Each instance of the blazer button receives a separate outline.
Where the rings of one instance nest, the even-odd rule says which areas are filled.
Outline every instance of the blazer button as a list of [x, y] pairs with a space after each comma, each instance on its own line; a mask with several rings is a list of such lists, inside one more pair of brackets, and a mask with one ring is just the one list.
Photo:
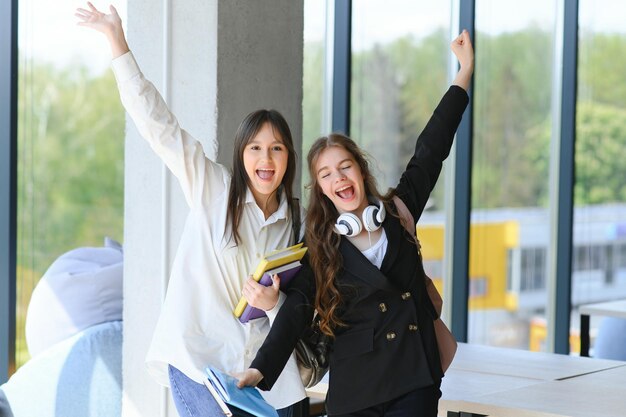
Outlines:
[[418, 326], [414, 324], [409, 324], [408, 329], [411, 331], [416, 331], [418, 330]]
[[410, 292], [406, 292], [401, 295], [401, 296], [403, 300], [406, 300], [410, 298], [411, 297], [411, 293]]
[[379, 310], [383, 313], [387, 311], [387, 308], [385, 303], [380, 303], [379, 306]]
[[396, 338], [396, 336], [395, 332], [388, 332], [386, 336], [388, 341], [390, 341]]

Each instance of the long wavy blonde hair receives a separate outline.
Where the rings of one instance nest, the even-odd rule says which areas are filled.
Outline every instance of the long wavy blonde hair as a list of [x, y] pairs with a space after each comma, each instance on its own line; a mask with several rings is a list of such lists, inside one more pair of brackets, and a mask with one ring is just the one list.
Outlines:
[[388, 208], [394, 190], [383, 196], [378, 192], [375, 179], [371, 173], [368, 160], [365, 154], [352, 139], [342, 134], [334, 133], [327, 136], [321, 137], [316, 140], [309, 151], [307, 159], [310, 176], [309, 191], [309, 200], [306, 221], [305, 239], [307, 243], [310, 263], [315, 275], [316, 286], [315, 307], [320, 317], [320, 329], [326, 334], [333, 336], [335, 328], [346, 325], [337, 316], [343, 300], [335, 279], [340, 272], [343, 264], [343, 259], [339, 250], [340, 238], [334, 227], [339, 214], [336, 208], [329, 198], [324, 195], [317, 181], [317, 172], [316, 165], [321, 154], [326, 150], [333, 147], [341, 147], [350, 153], [359, 167], [364, 181], [364, 188], [366, 195], [382, 201]]

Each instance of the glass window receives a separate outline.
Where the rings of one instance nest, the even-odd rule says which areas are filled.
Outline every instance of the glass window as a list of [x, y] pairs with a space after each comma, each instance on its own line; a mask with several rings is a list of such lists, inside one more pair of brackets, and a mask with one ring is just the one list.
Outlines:
[[[547, 296], [546, 283], [546, 262], [549, 234], [549, 214], [548, 175], [552, 129], [553, 71], [556, 12], [557, 1], [476, 0], [475, 12], [476, 50], [474, 83], [474, 136], [472, 170], [472, 203], [470, 237], [470, 280], [487, 280], [487, 293], [481, 297], [470, 297], [468, 342], [525, 349], [543, 344], [531, 340], [532, 323], [543, 323], [546, 315]], [[507, 276], [511, 276], [512, 285], [507, 285]], [[509, 256], [510, 250], [521, 257]], [[510, 336], [501, 337], [502, 331]]]
[[[303, 88], [303, 99], [302, 154], [302, 183], [303, 187], [308, 183], [309, 179], [307, 163], [307, 153], [314, 140], [326, 133], [331, 128], [324, 126], [325, 94], [324, 85], [326, 77], [326, 44], [327, 1], [313, 0], [304, 0], [304, 37]], [[303, 189], [303, 197], [307, 197], [307, 192]]]
[[[572, 326], [578, 329], [579, 321], [578, 307], [582, 304], [626, 298], [626, 268], [624, 260], [626, 233], [626, 171], [626, 78], [626, 28], [623, 23], [626, 15], [626, 3], [618, 0], [580, 0], [579, 6], [578, 96], [577, 103], [575, 172], [576, 180], [574, 191], [574, 241], [572, 287]], [[591, 316], [591, 337], [598, 333], [602, 317]], [[572, 352], [578, 352], [578, 345], [574, 343], [571, 347]]]
[[[105, 235], [121, 242], [123, 237], [123, 156], [125, 116], [117, 94], [112, 94], [116, 89], [114, 77], [109, 69], [110, 57], [109, 49], [102, 35], [76, 25], [73, 6], [59, 7], [57, 3], [41, 0], [19, 0], [18, 127], [18, 181], [16, 362], [18, 367], [29, 359], [24, 332], [25, 317], [33, 288], [54, 260], [68, 250], [83, 246], [103, 246]], [[116, 6], [125, 22], [125, 3], [116, 1]], [[108, 7], [108, 3], [94, 2], [99, 7]]]
[[540, 247], [542, 248], [526, 248], [522, 250], [521, 269], [521, 283], [520, 292], [540, 291], [545, 294], [547, 289], [546, 284], [546, 248]]
[[[370, 154], [374, 173], [378, 181], [378, 189], [383, 192], [396, 185], [399, 178], [415, 149], [415, 142], [449, 84], [449, 78], [451, 1], [436, 2], [421, 0], [357, 0], [352, 2], [352, 66], [350, 132], [352, 138]], [[425, 264], [438, 289], [442, 291], [444, 244], [444, 213], [443, 201], [445, 177], [443, 172], [420, 221], [420, 237]]]
[[[448, 73], [450, 30], [450, 4], [446, 2], [411, 1], [403, 0], [379, 1], [353, 1], [352, 42], [352, 86], [350, 131], [352, 136], [375, 158], [380, 172], [379, 185], [382, 190], [395, 185], [413, 152], [416, 138], [421, 131], [448, 85]], [[441, 199], [437, 199], [437, 204], [441, 205]]]

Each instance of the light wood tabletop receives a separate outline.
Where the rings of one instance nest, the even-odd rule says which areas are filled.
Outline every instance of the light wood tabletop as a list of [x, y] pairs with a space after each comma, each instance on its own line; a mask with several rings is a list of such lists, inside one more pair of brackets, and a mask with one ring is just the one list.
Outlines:
[[579, 313], [582, 315], [598, 315], [614, 317], [619, 318], [626, 318], [626, 300], [616, 300], [618, 301], [613, 301], [598, 303], [582, 305], [579, 308]]
[[[623, 366], [618, 367], [605, 370], [599, 372], [595, 372], [575, 377], [571, 379], [577, 383], [591, 384], [608, 387], [616, 387], [622, 389], [626, 398], [626, 362], [622, 362]], [[624, 414], [626, 417], [626, 407], [624, 410]]]
[[549, 381], [563, 379], [624, 365], [621, 361], [593, 359], [573, 356], [529, 351], [514, 349], [459, 343], [458, 351], [451, 365], [452, 369], [480, 372], [492, 374], [505, 375]]
[[[470, 413], [502, 417], [611, 417], [626, 417], [626, 362], [586, 358], [460, 343], [457, 354], [442, 383], [442, 397], [439, 402], [439, 416], [446, 416], [448, 411]], [[328, 374], [321, 383], [307, 390], [308, 397], [324, 399], [328, 388]]]
[[557, 416], [580, 417], [624, 417], [626, 413], [626, 395], [623, 387], [598, 384], [577, 380], [582, 377], [575, 377], [567, 380], [544, 382], [510, 390], [503, 391], [478, 397], [460, 404], [446, 404], [447, 407], [461, 407], [454, 410], [503, 417], [513, 417], [530, 416], [534, 417]]
[[519, 377], [504, 375], [500, 375], [478, 372], [455, 369], [450, 368], [447, 372], [442, 381], [441, 392], [442, 390], [442, 400], [447, 401], [471, 399], [476, 397], [537, 384], [543, 382], [542, 380]]

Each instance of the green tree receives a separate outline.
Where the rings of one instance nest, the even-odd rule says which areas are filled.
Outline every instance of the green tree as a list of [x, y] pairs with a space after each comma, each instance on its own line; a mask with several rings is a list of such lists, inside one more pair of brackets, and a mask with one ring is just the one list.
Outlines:
[[52, 260], [62, 253], [77, 246], [92, 245], [101, 246], [103, 237], [108, 235], [121, 240], [123, 219], [123, 156], [125, 115], [116, 92], [115, 79], [110, 71], [97, 78], [90, 77], [85, 69], [63, 71], [42, 65], [20, 72], [22, 89], [19, 96], [19, 165], [19, 224], [24, 237], [31, 237], [31, 245], [25, 247], [22, 254], [33, 269], [40, 273], [44, 271]]
[[403, 37], [385, 45], [375, 45], [370, 49], [353, 54], [352, 61], [353, 73], [351, 111], [351, 135], [373, 158], [375, 171], [379, 173], [379, 185], [382, 190], [395, 184], [414, 151], [415, 140], [427, 121], [446, 88], [447, 66], [449, 50], [444, 29], [440, 29], [421, 39], [410, 36]]
[[17, 254], [18, 272], [17, 295], [18, 363], [23, 363], [27, 358], [23, 336], [23, 328], [26, 310], [34, 286], [55, 258], [68, 250], [82, 246], [102, 246], [104, 236], [110, 236], [121, 241], [123, 234], [123, 155], [125, 114], [119, 100], [113, 75], [110, 71], [98, 77], [90, 76], [85, 67], [62, 71], [49, 65], [30, 63], [19, 68], [18, 95], [18, 249]]
[[584, 205], [622, 202], [626, 202], [626, 163], [626, 111], [623, 107], [619, 107], [587, 102], [579, 103], [577, 111], [577, 136], [576, 140], [575, 169], [576, 181], [574, 191], [575, 205]]
[[626, 108], [626, 83], [623, 78], [626, 73], [626, 35], [615, 33], [596, 33], [583, 31], [580, 37], [579, 46], [579, 53], [578, 94], [579, 100], [586, 101], [592, 100], [599, 103], [612, 105], [622, 108]]
[[474, 140], [472, 170], [472, 206], [476, 208], [523, 207], [539, 205], [540, 197], [536, 192], [548, 178], [537, 175], [533, 162], [527, 156], [529, 150], [536, 146], [542, 132], [539, 127], [551, 124], [552, 60], [552, 35], [533, 27], [521, 31], [494, 36], [481, 33], [477, 33], [477, 51], [475, 69], [474, 108]]

